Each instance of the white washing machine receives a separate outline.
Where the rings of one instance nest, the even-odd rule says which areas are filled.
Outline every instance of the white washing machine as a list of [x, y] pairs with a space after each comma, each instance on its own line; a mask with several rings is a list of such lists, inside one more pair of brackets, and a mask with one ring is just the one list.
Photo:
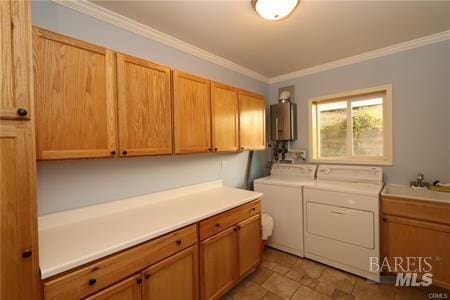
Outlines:
[[380, 255], [379, 219], [379, 195], [383, 185], [382, 179], [383, 173], [382, 168], [376, 167], [321, 165], [318, 169], [316, 182], [312, 185], [305, 186], [303, 190], [304, 202], [305, 256], [312, 259], [375, 281], [379, 281], [379, 272], [370, 269], [370, 256], [379, 259]]
[[262, 202], [262, 211], [271, 215], [274, 221], [273, 235], [268, 240], [267, 245], [280, 250], [302, 257], [304, 256], [303, 241], [303, 207], [302, 186], [306, 184], [313, 184], [316, 170], [316, 165], [275, 164], [272, 168], [271, 175], [254, 181], [254, 190], [263, 193]]

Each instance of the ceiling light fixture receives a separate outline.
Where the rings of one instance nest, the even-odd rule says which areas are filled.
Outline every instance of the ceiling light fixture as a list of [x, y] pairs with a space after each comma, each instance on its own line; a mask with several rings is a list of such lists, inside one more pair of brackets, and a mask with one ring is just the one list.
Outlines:
[[298, 4], [300, 0], [252, 0], [252, 5], [256, 12], [262, 17], [268, 20], [280, 20], [290, 15], [294, 10]]

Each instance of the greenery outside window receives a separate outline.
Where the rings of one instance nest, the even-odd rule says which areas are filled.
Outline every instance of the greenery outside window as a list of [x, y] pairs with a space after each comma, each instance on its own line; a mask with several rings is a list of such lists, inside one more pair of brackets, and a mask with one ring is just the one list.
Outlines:
[[391, 85], [377, 87], [310, 99], [310, 156], [312, 162], [393, 165], [392, 155], [392, 89]]

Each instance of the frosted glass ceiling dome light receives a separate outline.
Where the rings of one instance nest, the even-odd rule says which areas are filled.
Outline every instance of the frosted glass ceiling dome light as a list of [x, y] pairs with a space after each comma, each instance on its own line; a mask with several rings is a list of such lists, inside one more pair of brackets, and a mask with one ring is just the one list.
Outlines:
[[268, 20], [280, 20], [286, 17], [292, 13], [298, 4], [300, 0], [252, 0], [252, 4], [257, 13], [262, 17]]

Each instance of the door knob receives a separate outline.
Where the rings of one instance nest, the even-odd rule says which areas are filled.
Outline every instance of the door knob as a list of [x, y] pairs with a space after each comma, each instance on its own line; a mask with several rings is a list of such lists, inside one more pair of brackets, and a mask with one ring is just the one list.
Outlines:
[[23, 258], [27, 258], [32, 256], [32, 251], [31, 249], [27, 249], [23, 251], [22, 256]]
[[122, 151], [123, 156], [124, 155], [127, 155], [128, 154], [127, 150], [126, 150]]

